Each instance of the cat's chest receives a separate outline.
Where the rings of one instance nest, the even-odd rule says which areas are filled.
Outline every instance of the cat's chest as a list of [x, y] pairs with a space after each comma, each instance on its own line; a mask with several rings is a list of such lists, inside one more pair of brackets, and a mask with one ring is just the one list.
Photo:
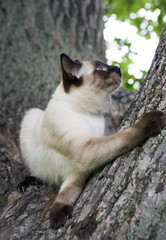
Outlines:
[[104, 136], [105, 130], [105, 121], [103, 116], [89, 115], [84, 115], [83, 113], [82, 117], [86, 122], [89, 126], [89, 128], [93, 137], [99, 137]]

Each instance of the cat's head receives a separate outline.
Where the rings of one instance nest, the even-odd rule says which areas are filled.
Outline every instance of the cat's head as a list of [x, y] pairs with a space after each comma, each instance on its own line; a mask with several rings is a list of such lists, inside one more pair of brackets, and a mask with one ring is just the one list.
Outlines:
[[[121, 77], [122, 75], [119, 67], [115, 66], [110, 66], [98, 60], [86, 61], [81, 62], [77, 60], [74, 61], [65, 54], [61, 54], [62, 81], [61, 86], [65, 94], [61, 95], [63, 99], [69, 103], [82, 111], [96, 112], [100, 112], [109, 103], [110, 93], [117, 89], [121, 83]], [[57, 97], [57, 90], [56, 95]]]
[[78, 88], [82, 88], [88, 85], [90, 89], [91, 88], [97, 91], [103, 90], [108, 92], [110, 93], [112, 92], [120, 86], [121, 82], [121, 77], [122, 75], [119, 67], [115, 66], [110, 66], [98, 60], [86, 61], [81, 62], [77, 60], [74, 61], [69, 58], [66, 54], [61, 54], [61, 64], [62, 70], [63, 84], [64, 90], [67, 94], [68, 93], [72, 92], [72, 89]]

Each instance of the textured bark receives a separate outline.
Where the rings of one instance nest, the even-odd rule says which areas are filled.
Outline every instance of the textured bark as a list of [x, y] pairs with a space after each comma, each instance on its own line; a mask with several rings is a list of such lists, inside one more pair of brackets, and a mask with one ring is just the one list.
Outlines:
[[[149, 139], [145, 144], [122, 156], [116, 159], [92, 175], [87, 184], [77, 203], [72, 217], [65, 226], [57, 230], [50, 229], [48, 218], [49, 209], [59, 189], [44, 185], [33, 187], [29, 187], [27, 191], [23, 194], [16, 191], [15, 186], [25, 172], [25, 170], [21, 163], [20, 155], [17, 142], [15, 136], [15, 122], [12, 117], [12, 113], [22, 113], [23, 109], [28, 106], [22, 96], [22, 102], [16, 101], [17, 105], [12, 105], [12, 101], [6, 99], [4, 92], [1, 96], [5, 99], [0, 124], [0, 131], [1, 135], [0, 140], [0, 212], [0, 239], [46, 239], [77, 240], [90, 239], [94, 240], [101, 239], [117, 239], [121, 240], [132, 239], [156, 239], [165, 240], [166, 232], [166, 149], [166, 129], [164, 129], [160, 135]], [[123, 127], [128, 126], [134, 122], [145, 112], [154, 109], [159, 109], [166, 112], [166, 26], [162, 33], [159, 44], [149, 71], [141, 86], [140, 90], [137, 94], [123, 121]], [[121, 93], [122, 98], [115, 96], [113, 100], [120, 99], [120, 102], [125, 102], [127, 98], [125, 94]], [[10, 106], [8, 118], [8, 123], [4, 117], [7, 106]], [[124, 110], [122, 106], [116, 102], [118, 109]], [[11, 88], [9, 92], [14, 95], [15, 91]], [[6, 72], [3, 68], [3, 74], [9, 74], [10, 71]], [[50, 1], [50, 5], [56, 2]], [[69, 1], [61, 1], [66, 4]], [[16, 109], [19, 105], [20, 109]], [[39, 4], [40, 1], [35, 1]], [[35, 64], [35, 59], [32, 65]], [[37, 99], [35, 104], [38, 104]]]

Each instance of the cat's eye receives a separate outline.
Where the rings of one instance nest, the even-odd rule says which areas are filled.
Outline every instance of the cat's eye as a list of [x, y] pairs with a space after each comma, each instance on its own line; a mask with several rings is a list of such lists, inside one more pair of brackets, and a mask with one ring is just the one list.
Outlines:
[[102, 66], [100, 65], [99, 65], [95, 68], [98, 70], [103, 70]]

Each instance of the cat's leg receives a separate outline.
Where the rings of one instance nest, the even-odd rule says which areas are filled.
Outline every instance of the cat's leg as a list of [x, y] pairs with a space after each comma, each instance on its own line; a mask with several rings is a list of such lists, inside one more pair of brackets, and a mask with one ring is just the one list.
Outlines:
[[50, 218], [50, 227], [54, 228], [58, 228], [64, 225], [68, 218], [69, 219], [72, 215], [74, 205], [83, 189], [84, 185], [84, 181], [83, 181], [78, 178], [75, 179], [71, 181], [66, 180], [64, 183], [63, 183], [59, 193], [56, 198], [51, 208], [50, 215], [49, 220]]

